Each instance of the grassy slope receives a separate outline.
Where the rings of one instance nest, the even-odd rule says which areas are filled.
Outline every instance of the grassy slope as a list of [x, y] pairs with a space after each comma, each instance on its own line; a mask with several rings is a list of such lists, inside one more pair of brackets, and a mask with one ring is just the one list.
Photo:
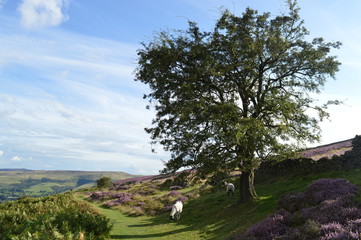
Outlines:
[[344, 178], [348, 179], [353, 183], [361, 187], [361, 169], [349, 171], [330, 172], [314, 175], [287, 177], [271, 179], [267, 182], [260, 183], [255, 186], [261, 200], [242, 206], [235, 206], [236, 198], [227, 199], [224, 191], [208, 194], [185, 204], [182, 216], [179, 222], [169, 222], [168, 213], [154, 217], [129, 217], [116, 210], [101, 208], [100, 209], [111, 221], [114, 225], [111, 235], [112, 239], [215, 239], [222, 239], [231, 233], [242, 232], [255, 223], [263, 219], [268, 215], [274, 212], [277, 206], [277, 202], [280, 197], [288, 192], [299, 191], [303, 191], [309, 183], [320, 178]]

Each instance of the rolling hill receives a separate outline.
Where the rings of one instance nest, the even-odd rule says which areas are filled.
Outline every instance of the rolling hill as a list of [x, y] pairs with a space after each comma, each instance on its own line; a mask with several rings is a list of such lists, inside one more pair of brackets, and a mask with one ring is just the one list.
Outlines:
[[137, 177], [137, 175], [133, 175], [123, 172], [101, 171], [50, 171], [40, 170], [18, 169], [0, 169], [0, 200], [1, 202], [9, 200], [13, 200], [25, 195], [34, 197], [50, 195], [52, 194], [94, 185], [96, 180], [102, 177], [109, 177], [115, 180], [119, 180], [128, 178]]

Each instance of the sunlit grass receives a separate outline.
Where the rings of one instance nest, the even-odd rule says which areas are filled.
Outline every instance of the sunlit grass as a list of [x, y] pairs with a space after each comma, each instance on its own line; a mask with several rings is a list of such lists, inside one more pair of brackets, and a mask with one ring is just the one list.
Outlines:
[[[215, 240], [224, 238], [230, 234], [241, 233], [245, 231], [250, 226], [262, 220], [277, 209], [277, 204], [280, 198], [286, 193], [304, 191], [308, 184], [319, 178], [346, 178], [351, 182], [361, 187], [361, 169], [357, 169], [350, 171], [333, 171], [317, 174], [285, 176], [275, 177], [256, 184], [256, 188], [259, 198], [253, 202], [243, 205], [237, 205], [238, 190], [236, 187], [236, 196], [227, 198], [225, 189], [221, 188], [191, 200], [184, 205], [184, 210], [181, 218], [179, 222], [170, 222], [167, 213], [156, 216], [148, 216], [130, 217], [118, 210], [102, 208], [98, 206], [105, 215], [110, 218], [114, 226], [111, 235], [112, 239], [211, 239]], [[196, 187], [181, 189], [181, 193], [186, 193], [191, 190], [195, 191]], [[168, 191], [161, 191], [156, 194], [163, 194]], [[233, 182], [238, 183], [235, 179]]]

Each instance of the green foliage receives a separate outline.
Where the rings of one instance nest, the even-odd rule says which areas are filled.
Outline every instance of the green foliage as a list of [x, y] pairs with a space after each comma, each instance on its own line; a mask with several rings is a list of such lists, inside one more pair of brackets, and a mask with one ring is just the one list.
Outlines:
[[173, 181], [171, 179], [167, 179], [162, 183], [161, 188], [164, 189], [168, 189], [173, 185]]
[[190, 176], [189, 172], [185, 171], [184, 171], [180, 173], [174, 178], [173, 183], [174, 186], [178, 186], [185, 187], [189, 185], [189, 174]]
[[37, 239], [41, 240], [50, 239], [75, 239], [79, 234], [83, 234], [88, 239], [108, 239], [111, 226], [108, 219], [99, 213], [90, 205], [85, 202], [77, 200], [69, 193], [62, 194], [39, 198], [23, 197], [17, 201], [0, 204], [0, 239], [8, 240], [27, 239]]
[[[143, 44], [143, 48], [138, 51], [138, 68], [136, 72], [136, 80], [148, 85], [151, 91], [146, 96], [157, 112], [152, 127], [146, 129], [154, 143], [162, 144], [165, 150], [172, 152], [171, 159], [166, 164], [165, 172], [175, 171], [182, 167], [197, 168], [197, 173], [203, 175], [219, 171], [229, 172], [238, 166], [250, 183], [242, 186], [245, 192], [253, 188], [253, 171], [258, 165], [257, 159], [274, 159], [278, 157], [290, 157], [295, 149], [307, 141], [319, 140], [320, 134], [318, 123], [328, 116], [326, 110], [327, 104], [339, 104], [337, 100], [318, 107], [316, 100], [310, 97], [308, 93], [319, 93], [328, 77], [334, 78], [340, 64], [335, 57], [330, 55], [331, 48], [339, 48], [340, 42], [330, 43], [318, 38], [308, 41], [308, 32], [299, 16], [299, 10], [294, 0], [288, 2], [289, 14], [272, 17], [270, 13], [259, 14], [256, 10], [247, 8], [241, 16], [236, 16], [226, 10], [216, 22], [214, 30], [209, 32], [201, 31], [194, 22], [190, 22], [188, 29], [174, 33], [160, 32], [149, 44]], [[247, 192], [255, 196], [255, 191]], [[316, 114], [308, 115], [313, 110]]]
[[104, 177], [100, 178], [100, 179], [96, 181], [98, 189], [99, 188], [108, 188], [114, 185], [113, 184], [113, 183], [110, 177]]
[[224, 183], [225, 179], [228, 179], [230, 175], [228, 174], [230, 173], [224, 172], [216, 172], [216, 173], [209, 177], [210, 178], [206, 181], [211, 185], [213, 186], [220, 185], [223, 181]]

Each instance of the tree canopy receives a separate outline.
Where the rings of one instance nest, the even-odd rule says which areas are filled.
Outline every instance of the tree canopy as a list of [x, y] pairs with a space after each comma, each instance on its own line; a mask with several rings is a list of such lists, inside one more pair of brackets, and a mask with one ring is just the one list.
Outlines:
[[320, 92], [328, 78], [334, 78], [340, 64], [330, 52], [332, 48], [339, 48], [340, 42], [327, 42], [322, 38], [315, 38], [310, 40], [309, 33], [299, 15], [299, 9], [295, 1], [288, 1], [289, 12], [272, 18], [270, 13], [260, 13], [248, 7], [241, 16], [236, 16], [225, 9], [217, 21], [212, 31], [201, 31], [195, 22], [189, 22], [188, 29], [171, 32], [165, 31], [159, 32], [150, 43], [143, 43], [143, 48], [138, 51], [138, 66], [135, 80], [140, 81], [149, 86], [150, 92], [143, 96], [149, 100], [149, 107], [154, 107], [156, 114], [151, 127], [145, 128], [154, 143], [160, 143], [166, 151], [171, 151], [171, 159], [165, 163], [164, 172], [175, 171], [183, 167], [197, 169], [199, 174], [205, 175], [219, 171], [230, 171], [238, 167], [241, 171], [241, 203], [256, 197], [253, 185], [253, 171], [261, 160], [268, 160], [283, 156], [288, 156], [293, 150], [307, 142], [317, 141], [320, 137], [319, 122], [328, 116], [326, 105], [320, 105], [310, 94]]

